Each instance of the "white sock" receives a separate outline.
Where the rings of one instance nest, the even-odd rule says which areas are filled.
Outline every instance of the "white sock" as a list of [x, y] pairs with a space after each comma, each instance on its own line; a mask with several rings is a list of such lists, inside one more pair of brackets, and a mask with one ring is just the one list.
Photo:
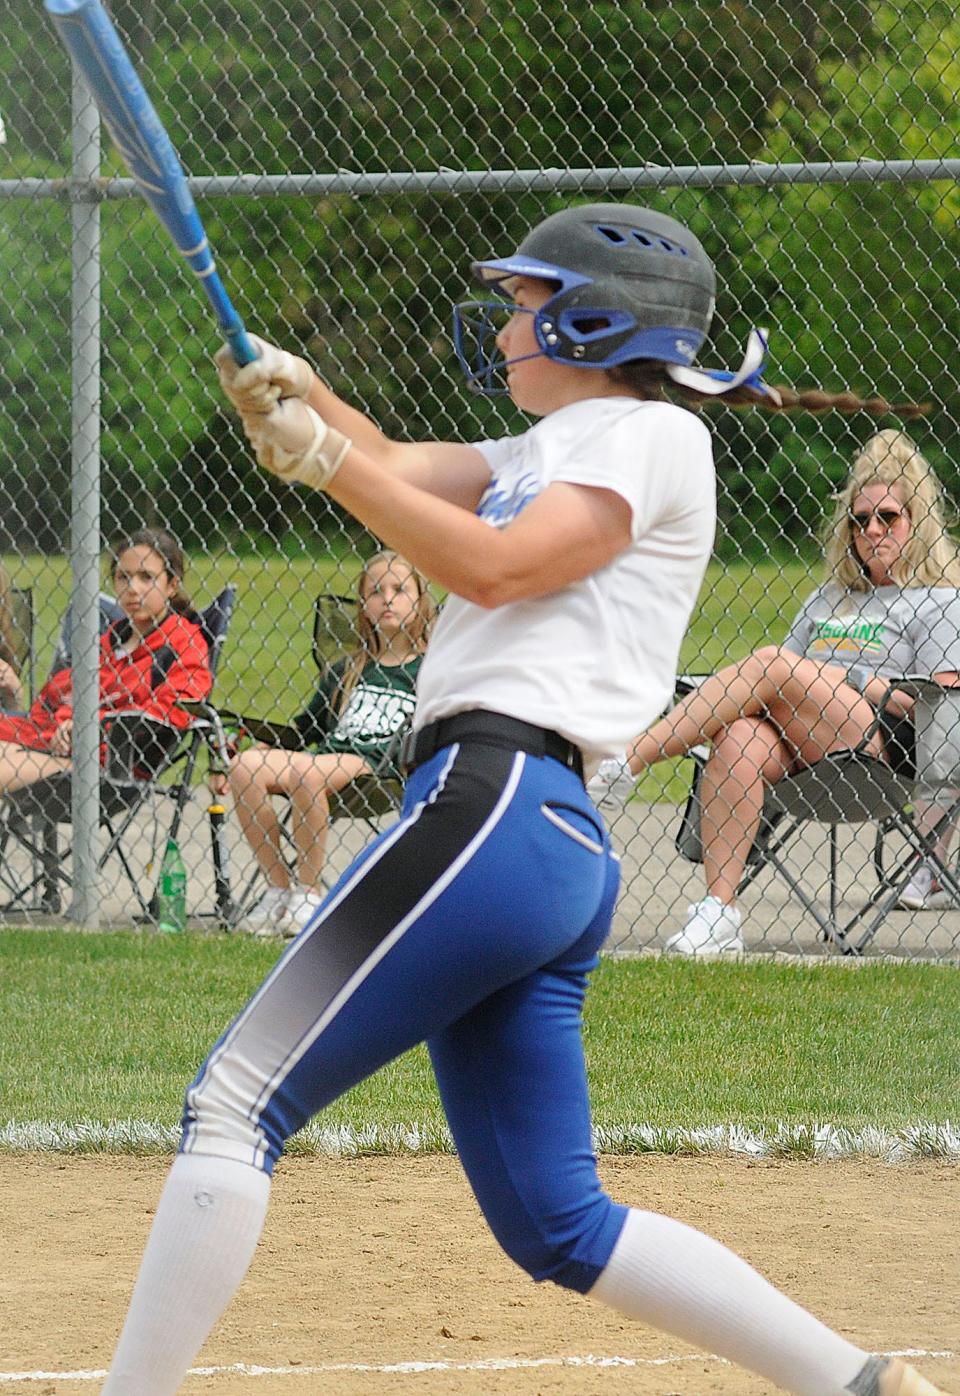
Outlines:
[[261, 1232], [269, 1201], [270, 1179], [266, 1173], [234, 1160], [181, 1153], [174, 1162], [160, 1199], [120, 1340], [103, 1390], [103, 1396], [170, 1396], [178, 1390], [194, 1358], [246, 1273]]
[[713, 1239], [673, 1219], [646, 1211], [631, 1210], [608, 1264], [589, 1294], [632, 1318], [638, 1319], [765, 1377], [796, 1396], [841, 1396], [868, 1361], [868, 1354], [849, 1343], [772, 1286], [738, 1256]]

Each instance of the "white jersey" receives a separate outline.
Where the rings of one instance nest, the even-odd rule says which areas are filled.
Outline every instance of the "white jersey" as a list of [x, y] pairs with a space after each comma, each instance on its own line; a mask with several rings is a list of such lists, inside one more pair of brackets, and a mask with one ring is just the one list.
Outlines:
[[632, 512], [631, 545], [601, 570], [548, 595], [488, 609], [451, 595], [435, 627], [419, 674], [416, 728], [468, 709], [485, 708], [555, 730], [582, 749], [588, 774], [654, 720], [673, 697], [679, 650], [712, 550], [716, 518], [715, 483], [710, 434], [700, 418], [675, 405], [619, 397], [582, 400], [548, 415], [520, 436], [476, 444], [490, 465], [491, 479], [476, 511], [491, 527], [504, 527], [554, 481], [612, 489], [626, 500]]

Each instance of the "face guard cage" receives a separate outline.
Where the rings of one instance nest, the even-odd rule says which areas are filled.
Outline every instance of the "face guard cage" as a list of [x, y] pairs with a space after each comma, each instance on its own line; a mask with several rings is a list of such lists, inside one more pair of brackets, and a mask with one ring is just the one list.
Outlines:
[[536, 312], [519, 307], [503, 300], [459, 302], [453, 309], [453, 337], [456, 354], [470, 389], [488, 396], [501, 396], [509, 393], [504, 373], [508, 365], [541, 355], [544, 351], [540, 349], [534, 353], [507, 360], [496, 343], [496, 336], [514, 314], [529, 314], [534, 317]]

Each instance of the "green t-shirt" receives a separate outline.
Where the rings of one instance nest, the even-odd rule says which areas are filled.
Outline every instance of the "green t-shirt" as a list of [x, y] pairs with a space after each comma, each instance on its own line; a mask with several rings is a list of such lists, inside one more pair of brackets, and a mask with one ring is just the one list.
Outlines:
[[329, 667], [307, 709], [293, 720], [305, 745], [321, 751], [348, 751], [375, 757], [382, 756], [400, 732], [407, 727], [413, 715], [416, 699], [416, 680], [422, 657], [418, 655], [405, 663], [385, 666], [372, 659], [365, 665], [342, 711], [336, 711], [340, 706], [340, 689], [347, 660], [343, 658]]

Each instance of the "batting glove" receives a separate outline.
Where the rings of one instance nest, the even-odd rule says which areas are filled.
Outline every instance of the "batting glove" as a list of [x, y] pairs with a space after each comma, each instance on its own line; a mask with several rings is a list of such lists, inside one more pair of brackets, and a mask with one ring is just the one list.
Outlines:
[[342, 463], [352, 444], [349, 439], [329, 426], [314, 409], [300, 399], [295, 397], [282, 399], [267, 412], [244, 414], [241, 420], [261, 466], [288, 483], [299, 482], [317, 490], [326, 489]]
[[623, 804], [634, 793], [637, 777], [630, 771], [625, 753], [615, 757], [604, 759], [593, 776], [587, 783], [586, 789], [599, 807], [612, 808]]
[[242, 367], [238, 366], [228, 345], [223, 345], [214, 358], [222, 390], [241, 414], [268, 413], [280, 398], [305, 398], [309, 393], [314, 377], [313, 371], [306, 361], [264, 341], [250, 334], [250, 341], [258, 352], [258, 357], [251, 363]]

